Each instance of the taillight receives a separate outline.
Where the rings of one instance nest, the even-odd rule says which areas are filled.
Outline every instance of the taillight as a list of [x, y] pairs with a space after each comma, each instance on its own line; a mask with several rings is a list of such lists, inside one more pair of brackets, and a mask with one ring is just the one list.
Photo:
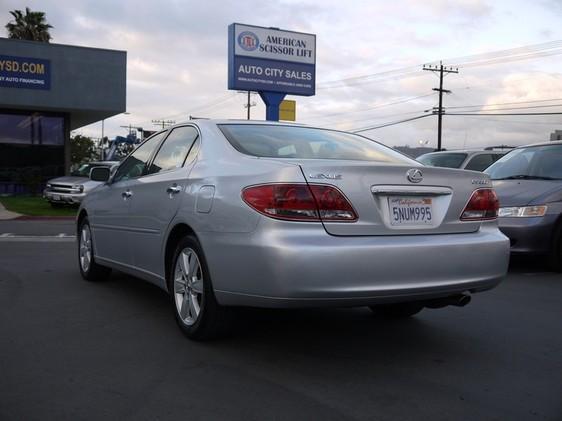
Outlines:
[[463, 212], [461, 215], [460, 219], [464, 221], [484, 220], [497, 218], [499, 207], [499, 201], [494, 189], [485, 188], [483, 189], [479, 189], [474, 191]]
[[357, 221], [357, 216], [349, 202], [341, 192], [333, 186], [322, 185], [289, 184], [272, 184], [258, 185], [245, 188], [242, 193], [243, 200], [256, 211], [268, 216], [279, 219], [298, 221]]
[[337, 189], [335, 187], [327, 185], [315, 185], [313, 184], [309, 186], [316, 201], [320, 215], [320, 218], [325, 221], [353, 221], [357, 220], [357, 216], [353, 208], [346, 197]]

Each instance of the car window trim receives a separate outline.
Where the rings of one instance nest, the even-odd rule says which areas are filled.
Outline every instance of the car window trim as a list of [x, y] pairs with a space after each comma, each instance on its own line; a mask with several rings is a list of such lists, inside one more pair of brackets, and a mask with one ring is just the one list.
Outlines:
[[187, 153], [182, 163], [181, 167], [157, 172], [152, 174], [146, 173], [141, 176], [142, 177], [165, 173], [172, 171], [178, 170], [184, 168], [188, 156], [191, 151], [196, 144], [197, 140], [201, 140], [201, 132], [197, 126], [193, 124], [184, 124], [180, 125], [177, 125], [167, 129], [168, 133], [160, 143], [157, 148], [158, 148], [155, 152], [151, 157], [145, 169], [148, 171], [158, 153], [162, 147], [164, 143], [174, 129], [186, 127], [190, 127], [195, 128], [198, 134], [190, 148]]
[[273, 124], [263, 123], [259, 124], [253, 123], [229, 122], [227, 123], [218, 123], [216, 126], [230, 148], [234, 151], [245, 156], [257, 159], [295, 159], [293, 158], [283, 158], [261, 157], [245, 153], [237, 149], [231, 142], [226, 135], [221, 129], [222, 126], [237, 126], [241, 125], [246, 126], [264, 126], [287, 127], [292, 127], [312, 129], [334, 132], [357, 136], [381, 146], [389, 149], [413, 162], [407, 164], [409, 165], [422, 164], [406, 154], [398, 150], [388, 146], [378, 141], [358, 133], [341, 130], [296, 124]]

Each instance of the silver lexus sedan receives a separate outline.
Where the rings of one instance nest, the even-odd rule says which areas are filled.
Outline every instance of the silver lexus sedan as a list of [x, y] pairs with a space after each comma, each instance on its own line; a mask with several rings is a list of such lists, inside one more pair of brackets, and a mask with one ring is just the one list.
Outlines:
[[509, 241], [497, 228], [498, 201], [487, 174], [426, 166], [365, 137], [340, 131], [268, 122], [198, 120], [169, 128], [152, 136], [131, 153], [112, 174], [108, 168], [93, 168], [91, 178], [105, 183], [83, 199], [77, 219], [79, 269], [87, 281], [106, 279], [112, 267], [167, 289], [179, 327], [193, 340], [213, 337], [229, 318], [228, 309], [234, 306], [280, 307], [367, 306], [382, 316], [409, 317], [426, 307], [463, 306], [470, 300], [470, 294], [494, 288], [506, 274], [509, 256]]

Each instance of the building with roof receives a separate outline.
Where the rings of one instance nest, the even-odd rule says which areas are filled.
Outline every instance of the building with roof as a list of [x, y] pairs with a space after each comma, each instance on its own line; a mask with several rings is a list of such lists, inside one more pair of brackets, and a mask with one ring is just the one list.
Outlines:
[[68, 173], [70, 166], [70, 131], [124, 112], [126, 108], [126, 51], [121, 51], [0, 38], [0, 193], [16, 193], [36, 189], [48, 179]]

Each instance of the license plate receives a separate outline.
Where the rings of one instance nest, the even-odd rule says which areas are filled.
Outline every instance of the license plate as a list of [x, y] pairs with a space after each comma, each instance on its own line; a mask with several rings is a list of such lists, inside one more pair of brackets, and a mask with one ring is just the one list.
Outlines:
[[52, 196], [51, 194], [51, 199], [55, 201], [59, 201], [61, 200], [61, 196], [59, 195], [53, 194]]
[[388, 197], [390, 220], [392, 226], [414, 225], [431, 225], [433, 222], [433, 207], [432, 198], [422, 197]]

